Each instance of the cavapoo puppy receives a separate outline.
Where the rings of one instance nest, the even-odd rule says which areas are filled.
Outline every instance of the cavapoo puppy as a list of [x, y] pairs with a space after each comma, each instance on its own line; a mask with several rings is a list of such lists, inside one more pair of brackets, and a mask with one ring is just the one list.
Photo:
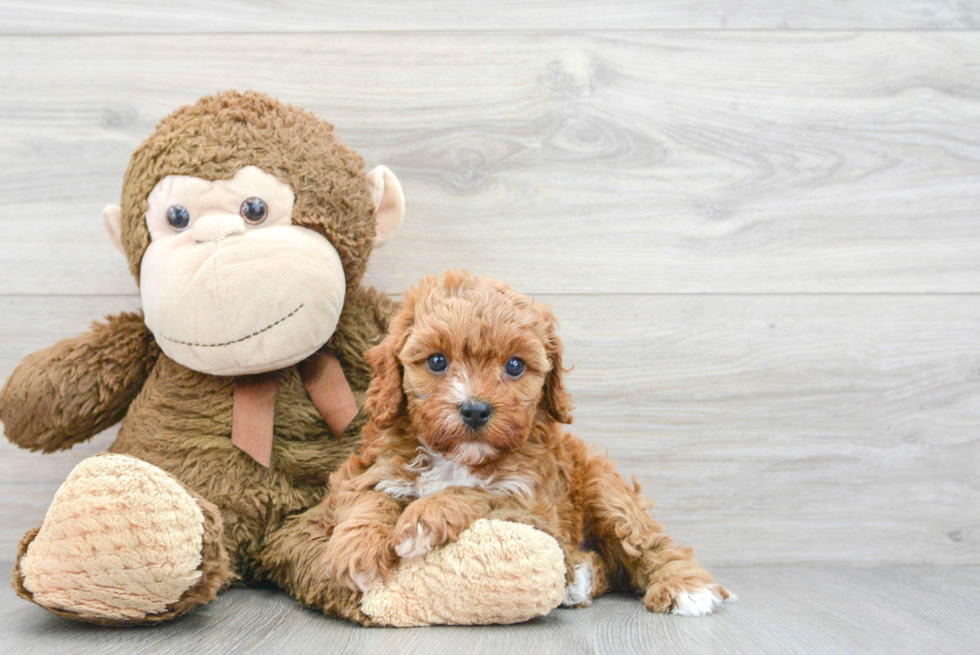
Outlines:
[[330, 476], [331, 491], [325, 501], [329, 536], [328, 568], [337, 582], [362, 591], [394, 571], [398, 559], [422, 556], [429, 548], [453, 541], [478, 518], [497, 518], [527, 523], [555, 537], [565, 553], [568, 584], [563, 605], [583, 605], [609, 590], [638, 591], [649, 610], [690, 615], [709, 614], [719, 602], [735, 599], [695, 559], [690, 549], [678, 547], [645, 511], [652, 503], [626, 484], [609, 461], [563, 427], [571, 421], [571, 400], [563, 385], [562, 348], [551, 309], [515, 291], [502, 282], [451, 271], [440, 277], [428, 277], [407, 293], [384, 341], [366, 353], [374, 373], [364, 407], [370, 414], [361, 450]]

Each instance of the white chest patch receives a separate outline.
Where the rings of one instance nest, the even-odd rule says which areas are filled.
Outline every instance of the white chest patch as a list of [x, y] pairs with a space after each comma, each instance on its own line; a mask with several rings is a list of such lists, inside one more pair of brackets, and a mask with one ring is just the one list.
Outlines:
[[516, 476], [504, 478], [484, 477], [474, 474], [469, 466], [447, 459], [441, 455], [430, 450], [420, 448], [418, 456], [409, 464], [408, 470], [419, 473], [414, 480], [385, 480], [377, 484], [375, 489], [398, 499], [421, 498], [444, 491], [448, 487], [466, 487], [483, 489], [500, 494], [531, 496], [533, 492], [531, 482]]

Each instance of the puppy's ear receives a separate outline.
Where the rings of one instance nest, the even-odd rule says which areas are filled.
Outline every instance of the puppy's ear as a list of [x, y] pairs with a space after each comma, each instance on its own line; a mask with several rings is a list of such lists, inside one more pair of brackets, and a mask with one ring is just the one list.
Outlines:
[[558, 423], [569, 424], [573, 421], [572, 411], [573, 403], [570, 395], [564, 386], [563, 375], [566, 371], [563, 367], [562, 358], [564, 348], [557, 334], [557, 322], [549, 307], [542, 308], [543, 322], [546, 327], [546, 333], [544, 339], [545, 348], [551, 368], [545, 379], [542, 407]]
[[407, 340], [412, 325], [411, 295], [407, 295], [402, 308], [392, 319], [389, 324], [389, 335], [377, 345], [365, 353], [366, 360], [372, 367], [372, 379], [366, 393], [364, 407], [379, 428], [391, 428], [403, 411], [404, 395], [402, 388], [402, 366], [397, 356]]
[[402, 387], [402, 376], [401, 365], [396, 356], [398, 343], [397, 335], [391, 333], [379, 344], [366, 352], [365, 356], [372, 369], [373, 375], [366, 394], [364, 408], [380, 428], [387, 428], [393, 425], [401, 411], [404, 398]]

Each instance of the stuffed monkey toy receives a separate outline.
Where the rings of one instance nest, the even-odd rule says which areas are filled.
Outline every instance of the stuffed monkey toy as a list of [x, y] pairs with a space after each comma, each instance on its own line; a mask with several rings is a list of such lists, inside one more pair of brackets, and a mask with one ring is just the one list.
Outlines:
[[329, 474], [357, 447], [364, 418], [358, 410], [371, 373], [362, 353], [384, 336], [393, 301], [360, 283], [371, 251], [389, 239], [401, 221], [405, 204], [397, 178], [383, 166], [364, 174], [362, 157], [339, 142], [329, 122], [261, 94], [228, 92], [202, 99], [169, 115], [134, 153], [125, 175], [120, 207], [107, 207], [103, 216], [110, 235], [126, 258], [140, 288], [143, 312], [111, 316], [84, 334], [24, 358], [0, 392], [0, 415], [6, 436], [20, 447], [48, 452], [66, 449], [121, 421], [117, 438], [107, 453], [79, 462], [55, 496], [41, 526], [22, 537], [12, 580], [19, 595], [63, 617], [107, 625], [150, 624], [167, 621], [209, 602], [228, 585], [276, 584], [313, 609], [367, 624], [398, 625], [510, 623], [546, 613], [561, 602], [566, 578], [561, 550], [552, 538], [526, 525], [499, 521], [482, 522], [456, 543], [402, 563], [394, 578], [361, 594], [331, 582], [321, 561], [327, 540], [322, 505]]

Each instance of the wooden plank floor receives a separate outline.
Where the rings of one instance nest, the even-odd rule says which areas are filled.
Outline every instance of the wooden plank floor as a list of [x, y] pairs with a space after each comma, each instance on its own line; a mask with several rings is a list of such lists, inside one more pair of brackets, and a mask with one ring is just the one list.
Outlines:
[[525, 293], [550, 294], [969, 293], [980, 293], [980, 132], [980, 32], [614, 32], [308, 34], [263, 36], [260, 52], [238, 35], [0, 37], [4, 66], [0, 68], [0, 196], [8, 204], [0, 219], [0, 295], [135, 294], [136, 286], [102, 228], [101, 209], [117, 201], [128, 156], [159, 119], [177, 106], [222, 88], [257, 88], [328, 117], [371, 164], [385, 163], [397, 172], [405, 188], [409, 215], [391, 244], [374, 255], [366, 282], [397, 294], [423, 275], [465, 265], [477, 274], [503, 277]]
[[271, 10], [262, 3], [239, 0], [212, 2], [173, 0], [167, 3], [141, 2], [118, 3], [105, 0], [0, 0], [0, 34], [141, 33], [252, 33], [330, 31], [334, 32], [425, 31], [480, 31], [626, 29], [770, 29], [774, 30], [853, 29], [974, 29], [980, 26], [980, 7], [968, 0], [870, 0], [835, 2], [804, 0], [604, 0], [500, 0], [489, 2], [477, 0], [373, 0], [368, 3], [352, 3], [341, 0], [323, 0], [313, 3], [277, 1]]
[[215, 603], [172, 624], [151, 628], [113, 629], [84, 625], [59, 618], [16, 597], [6, 585], [0, 592], [0, 641], [4, 652], [37, 655], [143, 655], [227, 653], [266, 655], [270, 653], [374, 653], [498, 655], [502, 653], [640, 655], [770, 653], [921, 655], [975, 655], [980, 644], [980, 567], [883, 567], [755, 567], [715, 569], [716, 577], [738, 592], [739, 601], [703, 618], [655, 615], [646, 611], [637, 599], [619, 595], [603, 597], [584, 610], [559, 610], [527, 624], [478, 628], [440, 627], [405, 629], [364, 628], [309, 611], [278, 590], [235, 589], [224, 593]]

